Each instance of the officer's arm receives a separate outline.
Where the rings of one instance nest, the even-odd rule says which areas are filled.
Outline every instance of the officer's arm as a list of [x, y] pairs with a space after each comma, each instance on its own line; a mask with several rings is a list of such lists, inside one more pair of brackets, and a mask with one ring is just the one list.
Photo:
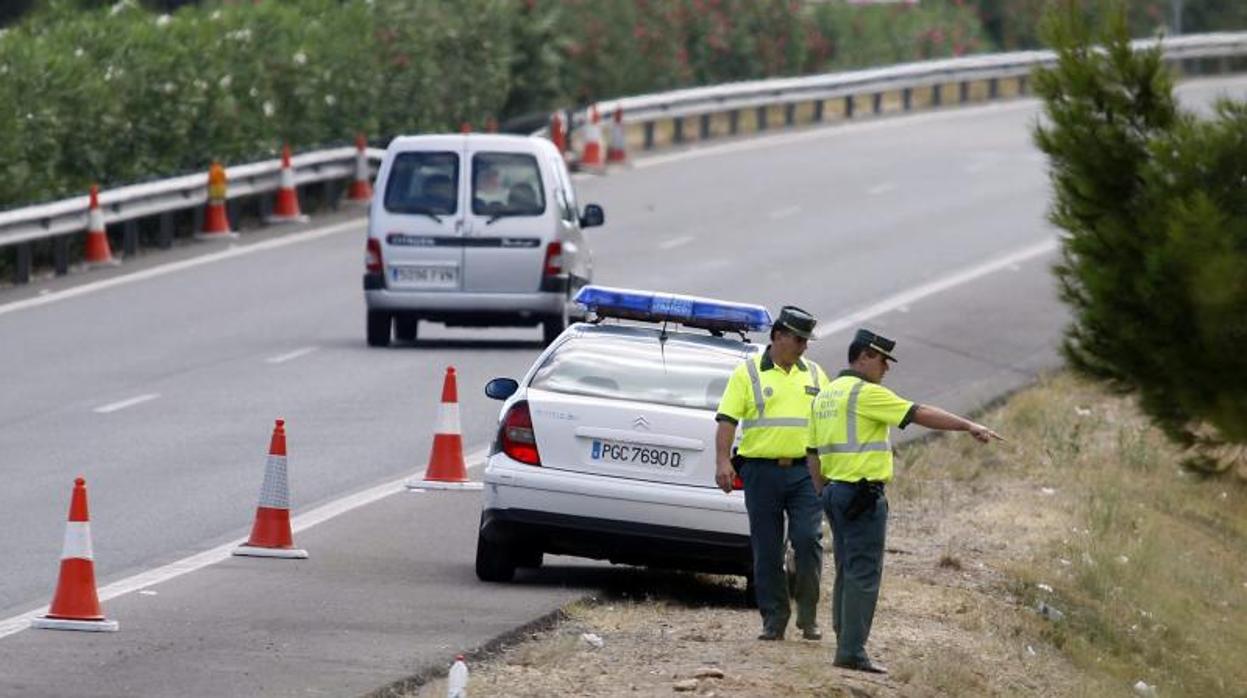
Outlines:
[[937, 407], [928, 405], [917, 405], [912, 418], [913, 422], [930, 429], [949, 431], [969, 431], [973, 437], [981, 442], [986, 443], [993, 439], [1004, 440], [1001, 436], [992, 430], [982, 425]]
[[717, 423], [715, 438], [716, 470], [716, 484], [726, 493], [730, 493], [733, 488], [733, 481], [737, 475], [731, 463], [731, 450], [735, 437], [736, 424], [723, 419]]

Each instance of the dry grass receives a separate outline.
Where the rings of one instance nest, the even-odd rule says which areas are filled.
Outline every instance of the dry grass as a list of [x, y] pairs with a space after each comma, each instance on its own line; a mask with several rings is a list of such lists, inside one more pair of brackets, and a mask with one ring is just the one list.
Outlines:
[[[1108, 677], [1126, 686], [1140, 680], [1156, 686], [1161, 695], [1247, 695], [1247, 664], [1241, 660], [1247, 648], [1247, 487], [1233, 477], [1204, 478], [1179, 468], [1182, 454], [1147, 424], [1129, 400], [1106, 394], [1065, 375], [1014, 397], [988, 419], [1011, 438], [1001, 467], [1035, 484], [1034, 511], [1049, 509], [1072, 525], [1039, 548], [1039, 555], [1005, 567], [1013, 580], [1011, 588], [1025, 608], [1045, 602], [1065, 614], [1060, 622], [1043, 621], [1043, 636], [1089, 674]], [[907, 452], [911, 495], [922, 496], [922, 473], [929, 463], [957, 463], [944, 471], [956, 482], [973, 483], [989, 467], [982, 456], [947, 438]]]

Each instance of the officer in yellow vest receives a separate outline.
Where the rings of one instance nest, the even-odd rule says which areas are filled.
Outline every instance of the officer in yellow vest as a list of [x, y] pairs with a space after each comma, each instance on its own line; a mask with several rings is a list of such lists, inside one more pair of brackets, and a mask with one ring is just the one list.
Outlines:
[[903, 428], [912, 422], [931, 429], [967, 432], [983, 443], [1002, 438], [991, 429], [936, 407], [917, 404], [902, 398], [880, 384], [892, 361], [895, 342], [862, 328], [856, 334], [848, 350], [849, 367], [823, 388], [814, 402], [807, 449], [808, 469], [832, 528], [836, 578], [833, 587], [833, 628], [838, 641], [834, 666], [875, 673], [888, 673], [884, 667], [871, 661], [865, 651], [876, 605], [882, 570], [888, 506], [884, 491], [893, 474], [893, 456], [889, 438], [889, 427]]
[[[812, 400], [829, 378], [814, 362], [802, 358], [816, 323], [815, 317], [795, 306], [785, 306], [771, 328], [771, 343], [766, 350], [742, 363], [733, 373], [718, 407], [716, 441], [716, 483], [729, 494], [738, 471], [742, 480], [750, 527], [757, 605], [764, 621], [760, 640], [782, 640], [791, 614], [788, 585], [784, 573], [784, 519], [788, 518], [788, 537], [795, 553], [795, 584], [793, 592], [797, 606], [797, 624], [806, 640], [821, 640], [816, 618], [822, 562], [822, 535], [820, 506], [804, 459]], [[736, 455], [731, 451], [738, 425], [743, 435]]]

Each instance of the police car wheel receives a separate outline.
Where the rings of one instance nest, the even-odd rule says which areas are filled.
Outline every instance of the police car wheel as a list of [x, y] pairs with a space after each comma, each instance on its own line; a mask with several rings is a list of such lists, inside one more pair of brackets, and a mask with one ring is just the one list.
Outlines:
[[479, 580], [489, 582], [508, 582], [512, 580], [516, 570], [517, 564], [510, 550], [506, 547], [490, 541], [482, 534], [478, 533], [475, 563], [475, 571]]
[[370, 347], [386, 347], [390, 343], [392, 320], [390, 314], [383, 311], [369, 310], [367, 314], [367, 342]]

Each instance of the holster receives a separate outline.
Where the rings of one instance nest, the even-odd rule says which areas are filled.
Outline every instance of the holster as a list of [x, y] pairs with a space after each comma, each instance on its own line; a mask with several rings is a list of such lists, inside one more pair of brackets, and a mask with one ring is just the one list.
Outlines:
[[882, 487], [861, 478], [854, 486], [855, 492], [853, 497], [845, 511], [846, 520], [855, 520], [865, 513], [874, 509], [878, 500], [883, 494]]

